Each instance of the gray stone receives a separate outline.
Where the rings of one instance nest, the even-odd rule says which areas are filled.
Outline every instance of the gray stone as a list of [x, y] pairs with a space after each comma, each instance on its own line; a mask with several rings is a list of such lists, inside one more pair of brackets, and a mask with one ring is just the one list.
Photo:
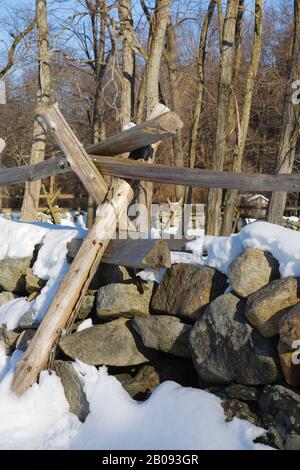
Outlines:
[[227, 421], [232, 421], [235, 417], [241, 419], [246, 420], [252, 424], [257, 425], [258, 418], [256, 414], [252, 411], [250, 409], [248, 404], [242, 401], [235, 399], [225, 399], [221, 402]]
[[15, 331], [7, 330], [6, 326], [0, 326], [0, 344], [2, 344], [5, 350], [6, 354], [12, 354], [12, 353], [15, 349], [16, 344], [19, 334], [14, 332]]
[[6, 292], [4, 291], [0, 293], [0, 306], [1, 306], [10, 301], [16, 298], [16, 296], [10, 292]]
[[25, 286], [27, 292], [29, 293], [40, 292], [42, 288], [46, 285], [47, 281], [39, 278], [33, 273], [33, 269], [32, 268], [28, 268], [26, 272], [26, 276], [25, 281], [26, 285]]
[[132, 283], [114, 283], [100, 288], [97, 297], [96, 309], [98, 317], [104, 320], [108, 320], [120, 317], [124, 317], [131, 318], [137, 315], [145, 316], [149, 314], [149, 306], [154, 284], [150, 283], [144, 284], [144, 293], [139, 293], [136, 285]]
[[125, 373], [115, 372], [109, 368], [109, 373], [117, 378], [121, 382], [123, 386], [132, 397], [140, 400], [148, 397], [151, 392], [162, 382], [170, 380], [186, 387], [197, 387], [198, 385], [197, 375], [191, 360], [186, 358], [172, 356], [167, 354], [161, 353], [155, 360], [150, 363], [131, 369]]
[[191, 355], [189, 348], [189, 334], [191, 329], [191, 325], [187, 325], [180, 322], [179, 318], [163, 315], [150, 315], [147, 317], [135, 317], [133, 320], [133, 325], [135, 329], [140, 335], [145, 346], [151, 348], [183, 357], [190, 357]]
[[54, 363], [54, 369], [56, 373], [60, 378], [64, 389], [65, 395], [69, 404], [70, 411], [78, 417], [81, 422], [84, 422], [89, 413], [89, 404], [86, 395], [84, 391], [82, 382], [80, 378], [74, 368], [71, 362], [56, 360]]
[[133, 329], [129, 320], [122, 318], [106, 323], [97, 325], [71, 335], [64, 336], [59, 342], [59, 346], [64, 353], [73, 359], [77, 358], [86, 363], [92, 365], [103, 365], [121, 367], [141, 364], [149, 361], [153, 356], [153, 352], [146, 349], [143, 345], [138, 335]]
[[284, 445], [284, 450], [300, 450], [300, 435], [295, 433], [291, 433], [286, 436], [286, 437]]
[[22, 332], [19, 336], [16, 343], [16, 349], [18, 349], [25, 352], [29, 344], [36, 332], [36, 330], [34, 329], [27, 329], [23, 331]]
[[181, 318], [194, 321], [201, 316], [208, 304], [217, 297], [224, 293], [227, 286], [227, 277], [210, 267], [190, 264], [174, 264], [170, 269], [167, 269], [152, 299], [151, 304], [152, 309], [159, 313], [177, 316]]
[[121, 283], [131, 279], [126, 267], [108, 264], [102, 263], [104, 264], [100, 264], [99, 268], [92, 280], [89, 288], [93, 290], [98, 290], [99, 288], [112, 283]]
[[264, 388], [259, 401], [259, 405], [262, 411], [269, 413], [274, 417], [281, 427], [283, 429], [287, 431], [293, 431], [299, 434], [300, 432], [300, 395], [292, 390], [280, 385], [275, 385], [273, 386], [269, 385]]
[[92, 312], [95, 303], [96, 291], [88, 291], [87, 295], [84, 296], [83, 300], [78, 313], [77, 315], [77, 319], [82, 320], [86, 319]]
[[37, 329], [39, 325], [35, 318], [35, 313], [33, 309], [30, 309], [20, 318], [18, 326], [21, 329]]
[[283, 279], [274, 281], [256, 291], [248, 297], [245, 314], [251, 324], [258, 329], [261, 334], [266, 337], [271, 337], [279, 333], [279, 321], [288, 311], [288, 309], [300, 301], [300, 278], [288, 277]]
[[0, 287], [2, 290], [22, 295], [26, 293], [26, 274], [27, 270], [30, 266], [31, 261], [32, 257], [28, 257], [24, 258], [7, 258], [0, 260]]
[[251, 386], [247, 386], [239, 384], [232, 384], [228, 386], [227, 386], [225, 390], [226, 393], [228, 397], [240, 400], [252, 402], [256, 402], [258, 401], [261, 394], [261, 392], [258, 388]]
[[236, 294], [244, 298], [245, 298], [263, 286], [280, 277], [279, 270], [279, 263], [270, 253], [254, 248], [248, 248], [239, 256], [233, 261], [229, 268], [228, 276], [233, 290]]
[[211, 303], [204, 314], [196, 323], [192, 329], [190, 336], [190, 342], [194, 363], [200, 378], [208, 383], [221, 384], [235, 382], [246, 385], [258, 385], [276, 382], [281, 377], [281, 373], [277, 351], [273, 341], [264, 338], [248, 324], [244, 313], [245, 307], [245, 302], [229, 292], [219, 297]]

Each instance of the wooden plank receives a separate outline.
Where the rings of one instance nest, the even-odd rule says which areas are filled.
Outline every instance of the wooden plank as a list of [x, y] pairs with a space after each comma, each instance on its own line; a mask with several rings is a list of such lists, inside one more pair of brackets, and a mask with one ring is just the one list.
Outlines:
[[[201, 169], [177, 168], [165, 165], [153, 164], [149, 165], [131, 160], [108, 157], [92, 157], [92, 158], [97, 168], [101, 171], [103, 175], [121, 177], [128, 179], [150, 181], [163, 183], [197, 187], [232, 189], [243, 190], [251, 192], [259, 191], [264, 192], [274, 191], [280, 187], [282, 191], [293, 192], [300, 192], [300, 174], [279, 174], [275, 175], [242, 173], [219, 172]], [[20, 183], [31, 180], [45, 178], [55, 174], [63, 174], [72, 170], [64, 156], [59, 158], [52, 158], [36, 165], [31, 165], [13, 168], [0, 169], [0, 186], [11, 184]]]
[[[101, 260], [102, 263], [117, 265], [138, 269], [144, 269], [149, 267], [153, 269], [163, 268], [161, 267], [167, 268], [171, 266], [171, 256], [167, 241], [162, 240], [140, 239], [142, 238], [134, 240], [132, 239], [119, 239], [111, 240]], [[71, 259], [75, 257], [83, 241], [79, 239], [75, 239], [69, 244], [67, 256]]]
[[136, 150], [143, 147], [154, 144], [171, 136], [176, 134], [177, 131], [182, 128], [183, 124], [181, 120], [176, 113], [169, 111], [153, 119], [144, 122], [103, 141], [87, 147], [87, 152], [94, 155], [111, 156], [118, 155]]
[[128, 183], [123, 181], [114, 187], [115, 195], [110, 202], [104, 203], [98, 211], [96, 222], [83, 242], [81, 247], [55, 295], [47, 312], [28, 348], [17, 366], [11, 388], [14, 393], [21, 395], [35, 382], [39, 374], [47, 365], [52, 350], [66, 326], [71, 319], [73, 312], [78, 310], [81, 301], [88, 289], [89, 284], [116, 229], [116, 216], [126, 209], [133, 195], [133, 191]]
[[[155, 269], [164, 267], [167, 268], [171, 266], [170, 251], [186, 251], [185, 246], [186, 242], [191, 240], [173, 238], [161, 240], [147, 238], [147, 234], [137, 232], [124, 234], [120, 236], [133, 236], [129, 238], [111, 240], [101, 260], [102, 263], [117, 265], [138, 269], [150, 268]], [[67, 256], [72, 260], [78, 252], [83, 242], [83, 239], [73, 239], [68, 246], [68, 252]]]
[[[133, 196], [133, 190], [127, 182], [122, 180], [115, 180], [106, 197], [106, 201], [98, 208], [96, 222], [83, 242], [68, 272], [62, 281], [36, 333], [24, 355], [18, 364], [12, 381], [11, 390], [18, 395], [23, 394], [36, 380], [40, 372], [46, 367], [62, 332], [71, 321], [78, 310], [92, 278], [110, 241], [114, 237], [117, 225], [118, 217], [123, 216]], [[76, 167], [80, 168], [83, 162], [82, 147], [75, 137], [72, 131], [66, 124], [62, 114], [60, 118], [63, 129], [55, 130], [57, 140]], [[85, 174], [83, 178], [89, 189], [90, 179], [94, 185], [92, 177]], [[51, 119], [49, 124], [53, 125]], [[62, 142], [59, 140], [62, 135]]]
[[46, 122], [47, 126], [54, 138], [65, 154], [72, 169], [75, 172], [82, 182], [86, 189], [98, 205], [102, 202], [107, 192], [108, 188], [107, 184], [86, 152], [84, 148], [73, 132], [72, 130], [65, 120], [60, 111], [57, 103], [56, 103], [41, 114], [42, 119]]
[[222, 172], [200, 169], [182, 168], [156, 164], [148, 165], [145, 163], [132, 161], [127, 159], [123, 159], [104, 157], [93, 157], [94, 162], [104, 175], [122, 177], [128, 179], [150, 181], [171, 184], [198, 187], [213, 188], [234, 189], [250, 191], [274, 191], [280, 187], [282, 191], [295, 192], [300, 192], [300, 174], [279, 174], [275, 175], [242, 173]]

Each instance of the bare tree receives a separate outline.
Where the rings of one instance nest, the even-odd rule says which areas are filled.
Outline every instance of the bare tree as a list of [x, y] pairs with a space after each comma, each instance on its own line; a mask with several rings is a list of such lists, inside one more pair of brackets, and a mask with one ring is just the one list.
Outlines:
[[15, 61], [15, 54], [18, 47], [21, 42], [34, 28], [36, 24], [36, 18], [34, 18], [34, 19], [30, 21], [28, 25], [25, 29], [15, 36], [13, 36], [13, 41], [9, 49], [8, 53], [7, 62], [5, 66], [0, 70], [0, 79], [2, 79], [13, 66]]
[[[210, 0], [205, 18], [201, 29], [197, 62], [197, 92], [195, 104], [193, 112], [192, 125], [190, 138], [189, 161], [190, 168], [194, 168], [196, 161], [196, 154], [198, 138], [198, 134], [201, 122], [201, 114], [203, 103], [205, 84], [204, 82], [205, 78], [205, 68], [206, 50], [208, 30], [215, 10], [216, 0]], [[189, 204], [192, 200], [192, 188], [189, 188], [187, 195], [187, 201]]]
[[[255, 0], [255, 19], [252, 56], [248, 71], [243, 103], [241, 122], [238, 122], [238, 134], [237, 143], [234, 149], [232, 169], [233, 172], [240, 172], [242, 168], [242, 162], [244, 154], [248, 130], [254, 89], [255, 85], [255, 81], [259, 64], [260, 53], [261, 49], [262, 33], [263, 4], [263, 0]], [[230, 190], [226, 193], [224, 215], [222, 223], [222, 235], [227, 235], [231, 234], [232, 229], [235, 206], [238, 194], [238, 191]], [[238, 114], [236, 119], [239, 119]]]
[[[227, 122], [230, 96], [232, 83], [234, 56], [234, 46], [235, 28], [238, 10], [239, 0], [228, 0], [223, 30], [222, 50], [220, 59], [221, 63], [217, 113], [217, 126], [214, 146], [212, 158], [212, 165], [214, 170], [223, 171], [224, 157], [226, 149]], [[222, 194], [222, 190], [218, 189], [210, 189], [208, 195], [206, 221], [206, 230], [208, 235], [218, 235], [220, 228]]]
[[[51, 94], [51, 81], [50, 58], [46, 0], [36, 0], [36, 16], [38, 40], [38, 84], [36, 110], [36, 114], [34, 120], [34, 125], [32, 146], [30, 159], [30, 163], [34, 164], [44, 160], [45, 156], [46, 138], [46, 130], [44, 124], [40, 118], [39, 115], [49, 103]], [[30, 182], [26, 184], [21, 214], [21, 220], [31, 221], [35, 221], [37, 217], [37, 211], [39, 203], [41, 180]]]
[[134, 39], [132, 31], [133, 27], [132, 11], [131, 0], [120, 0], [118, 8], [119, 14], [121, 36], [122, 38], [122, 57], [123, 61], [122, 68], [121, 97], [121, 122], [122, 128], [133, 120], [134, 114], [135, 80], [135, 55], [132, 46]]
[[[179, 90], [179, 86], [177, 78], [177, 63], [176, 52], [175, 31], [175, 27], [172, 22], [171, 17], [166, 31], [167, 39], [167, 47], [164, 56], [167, 62], [170, 82], [171, 102], [172, 110], [176, 112], [179, 116], [181, 111], [180, 107]], [[173, 138], [173, 153], [175, 166], [180, 167], [184, 167], [184, 155], [182, 141], [182, 132], [180, 128]], [[179, 201], [184, 202], [185, 194], [185, 187], [177, 185], [175, 190], [176, 192], [176, 199]]]
[[[281, 138], [280, 145], [277, 157], [277, 162], [276, 173], [291, 173], [293, 169], [294, 164], [296, 147], [300, 125], [300, 105], [293, 103], [292, 95], [295, 90], [293, 88], [293, 81], [299, 80], [300, 74], [300, 0], [294, 0], [294, 27], [289, 79], [286, 88], [285, 103], [283, 117]], [[283, 192], [274, 192], [272, 196], [269, 208], [268, 217], [268, 222], [281, 224], [282, 222], [287, 197], [287, 193]]]

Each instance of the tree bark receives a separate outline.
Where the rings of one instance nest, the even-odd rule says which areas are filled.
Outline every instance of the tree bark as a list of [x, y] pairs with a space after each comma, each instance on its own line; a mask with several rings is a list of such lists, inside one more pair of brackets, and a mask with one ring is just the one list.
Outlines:
[[[198, 138], [198, 134], [201, 123], [201, 116], [203, 104], [204, 90], [204, 81], [206, 50], [207, 36], [209, 27], [215, 10], [216, 0], [210, 0], [207, 12], [201, 30], [198, 54], [197, 69], [197, 93], [195, 105], [193, 113], [192, 126], [190, 139], [189, 160], [189, 167], [194, 169], [196, 161], [196, 154]], [[189, 188], [187, 194], [187, 203], [192, 203], [192, 188]]]
[[[241, 172], [249, 124], [252, 101], [255, 83], [260, 58], [262, 35], [262, 26], [263, 8], [264, 0], [256, 0], [255, 5], [255, 21], [252, 56], [248, 72], [244, 97], [241, 121], [238, 132], [238, 141], [233, 153], [233, 159], [232, 172]], [[232, 231], [234, 213], [238, 192], [229, 190], [226, 194], [224, 215], [222, 223], [222, 235], [230, 235]]]
[[[172, 23], [172, 19], [170, 17], [170, 21], [167, 27], [166, 34], [167, 32], [167, 47], [166, 51], [164, 55], [167, 62], [169, 75], [171, 96], [172, 110], [180, 116], [179, 84], [178, 83], [176, 70], [177, 68], [176, 54], [175, 33], [175, 29]], [[175, 166], [180, 167], [184, 167], [184, 155], [182, 141], [182, 132], [180, 128], [173, 138], [173, 151]], [[184, 202], [185, 194], [185, 187], [181, 186], [176, 186], [175, 191], [176, 196], [176, 200]]]
[[[300, 104], [293, 104], [292, 95], [294, 91], [292, 85], [295, 80], [299, 80], [300, 74], [300, 0], [294, 0], [294, 27], [290, 73], [286, 91], [282, 130], [280, 145], [277, 157], [277, 164], [276, 173], [291, 173], [293, 169], [296, 148], [300, 126]], [[287, 192], [276, 192], [272, 194], [268, 215], [268, 222], [282, 224], [287, 195]]]
[[131, 8], [131, 0], [120, 0], [118, 10], [119, 12], [120, 26], [122, 37], [122, 53], [123, 63], [121, 89], [121, 123], [122, 129], [132, 121], [134, 117], [134, 100], [135, 78], [135, 56], [131, 46], [130, 45], [134, 40], [132, 36], [131, 30], [133, 23]]
[[[45, 156], [46, 138], [46, 131], [44, 125], [39, 116], [40, 113], [49, 105], [51, 93], [51, 78], [49, 41], [47, 17], [47, 9], [46, 0], [36, 0], [36, 15], [38, 42], [38, 80], [37, 101], [34, 122], [33, 137], [30, 161], [31, 164], [35, 164], [44, 160]], [[21, 212], [21, 220], [26, 221], [36, 221], [38, 209], [41, 184], [41, 181], [28, 182], [25, 186], [25, 190]]]
[[[214, 146], [212, 158], [212, 165], [214, 170], [223, 171], [224, 158], [226, 147], [226, 136], [229, 101], [232, 83], [234, 51], [234, 46], [235, 28], [238, 10], [239, 0], [228, 0], [223, 30], [223, 38], [222, 45], [220, 79], [218, 97], [217, 120], [217, 126]], [[209, 235], [219, 235], [221, 212], [222, 190], [211, 189], [208, 194], [206, 221], [206, 233]]]

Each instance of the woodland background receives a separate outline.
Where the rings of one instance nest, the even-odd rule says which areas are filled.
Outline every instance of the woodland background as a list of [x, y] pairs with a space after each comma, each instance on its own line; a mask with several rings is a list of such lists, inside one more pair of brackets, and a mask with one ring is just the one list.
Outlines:
[[[87, 144], [115, 134], [131, 121], [138, 123], [149, 117], [154, 102], [158, 100], [177, 112], [184, 123], [183, 131], [172, 140], [162, 143], [155, 157], [155, 162], [202, 168], [267, 173], [277, 172], [282, 139], [287, 127], [287, 88], [292, 78], [296, 80], [299, 63], [299, 1], [285, 0], [230, 0], [226, 1], [162, 0], [47, 0], [30, 0], [14, 1], [0, 0], [0, 77], [6, 81], [7, 103], [0, 106], [0, 135], [7, 143], [1, 155], [1, 167], [22, 165], [52, 156], [57, 149], [50, 138], [46, 138], [40, 130], [33, 133], [36, 109], [49, 101], [58, 101], [63, 113], [83, 143]], [[166, 185], [154, 184], [154, 202], [165, 202], [167, 198], [191, 200], [191, 193]], [[79, 197], [86, 192], [75, 176], [59, 176], [59, 184], [65, 191]], [[222, 204], [235, 205], [236, 197], [217, 190], [209, 196], [208, 209], [215, 211], [222, 196]], [[293, 153], [292, 167], [288, 171], [299, 172], [300, 161], [297, 143], [290, 144], [289, 153]], [[206, 203], [208, 191], [195, 189], [192, 194], [192, 202]], [[24, 185], [17, 185], [6, 188], [10, 195], [24, 197]], [[296, 193], [288, 194], [288, 204], [298, 205]], [[216, 233], [220, 230], [212, 220], [208, 233]], [[232, 221], [229, 213], [229, 226], [222, 226], [222, 233], [230, 232]], [[249, 122], [243, 122], [243, 113], [249, 106]], [[293, 125], [298, 136], [298, 116], [293, 116]], [[252, 85], [249, 92], [249, 75], [252, 71]], [[152, 96], [156, 87], [160, 93], [158, 97]], [[35, 21], [36, 14], [44, 15]], [[257, 71], [253, 69], [257, 60]], [[245, 97], [251, 97], [250, 104]]]

